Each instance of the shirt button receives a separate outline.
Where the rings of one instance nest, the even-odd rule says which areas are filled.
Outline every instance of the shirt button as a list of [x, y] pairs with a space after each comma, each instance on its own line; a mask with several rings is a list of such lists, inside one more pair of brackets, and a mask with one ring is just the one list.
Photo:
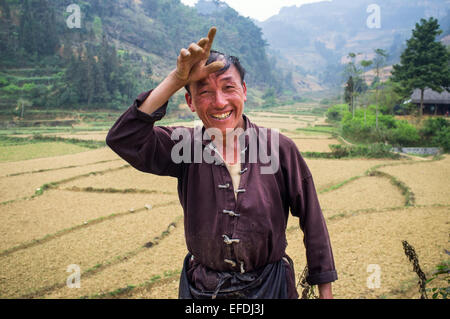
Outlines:
[[240, 271], [243, 275], [244, 272], [245, 274], [244, 263], [242, 260], [240, 263]]
[[238, 214], [233, 211], [224, 209], [223, 212], [223, 213], [228, 214], [232, 217], [238, 217], [241, 215], [239, 214]]
[[241, 175], [247, 171], [248, 169], [249, 168], [245, 168], [238, 173]]
[[231, 267], [236, 267], [237, 265], [235, 261], [228, 259], [224, 259], [224, 263], [225, 262], [229, 264], [233, 266]]
[[231, 239], [226, 235], [222, 235], [223, 239], [224, 237], [224, 242], [229, 245], [235, 243], [239, 243], [240, 241], [240, 239]]

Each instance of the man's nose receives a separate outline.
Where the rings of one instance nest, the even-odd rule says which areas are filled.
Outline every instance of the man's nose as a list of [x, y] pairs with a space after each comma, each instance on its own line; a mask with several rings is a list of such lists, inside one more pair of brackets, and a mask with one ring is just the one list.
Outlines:
[[224, 108], [228, 103], [225, 94], [219, 90], [217, 90], [216, 93], [215, 101], [216, 107], [220, 108]]

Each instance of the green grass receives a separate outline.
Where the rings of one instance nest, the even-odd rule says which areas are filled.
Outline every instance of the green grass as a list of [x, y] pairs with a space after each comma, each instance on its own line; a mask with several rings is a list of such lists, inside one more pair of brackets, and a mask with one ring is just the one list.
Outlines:
[[333, 133], [337, 134], [337, 130], [335, 127], [329, 126], [313, 126], [315, 127], [307, 128], [297, 128], [296, 131], [303, 132], [317, 132], [322, 133], [333, 134]]
[[40, 143], [36, 143], [16, 145], [4, 145], [0, 146], [0, 162], [5, 162], [25, 160], [63, 155], [72, 154], [83, 152], [89, 150], [89, 148], [84, 147], [72, 144], [61, 142], [44, 142]]
[[77, 131], [70, 127], [46, 127], [42, 126], [44, 127], [23, 127], [11, 129], [0, 129], [0, 135], [4, 136], [11, 135], [22, 135], [52, 133], [73, 133]]
[[322, 194], [328, 192], [333, 191], [344, 186], [349, 183], [353, 181], [362, 177], [363, 176], [354, 176], [350, 178], [339, 183], [326, 188], [319, 191], [319, 194]]

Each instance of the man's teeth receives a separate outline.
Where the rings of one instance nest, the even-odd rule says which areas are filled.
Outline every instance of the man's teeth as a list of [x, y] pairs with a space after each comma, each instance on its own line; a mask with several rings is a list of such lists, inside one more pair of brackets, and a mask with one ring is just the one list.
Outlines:
[[217, 114], [211, 116], [218, 119], [224, 119], [230, 116], [231, 112], [231, 111], [226, 113], [221, 114]]

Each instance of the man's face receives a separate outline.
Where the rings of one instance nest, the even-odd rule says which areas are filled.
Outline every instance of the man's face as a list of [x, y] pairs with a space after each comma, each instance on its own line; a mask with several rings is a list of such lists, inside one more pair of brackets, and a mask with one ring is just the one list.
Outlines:
[[227, 71], [219, 75], [215, 74], [211, 74], [203, 80], [190, 84], [191, 95], [185, 93], [186, 100], [191, 110], [197, 114], [204, 124], [205, 128], [218, 128], [223, 134], [227, 134], [227, 129], [234, 129], [238, 127], [244, 128], [244, 121], [242, 116], [246, 99], [246, 87], [245, 82], [241, 83], [241, 79], [239, 73], [233, 64]]

